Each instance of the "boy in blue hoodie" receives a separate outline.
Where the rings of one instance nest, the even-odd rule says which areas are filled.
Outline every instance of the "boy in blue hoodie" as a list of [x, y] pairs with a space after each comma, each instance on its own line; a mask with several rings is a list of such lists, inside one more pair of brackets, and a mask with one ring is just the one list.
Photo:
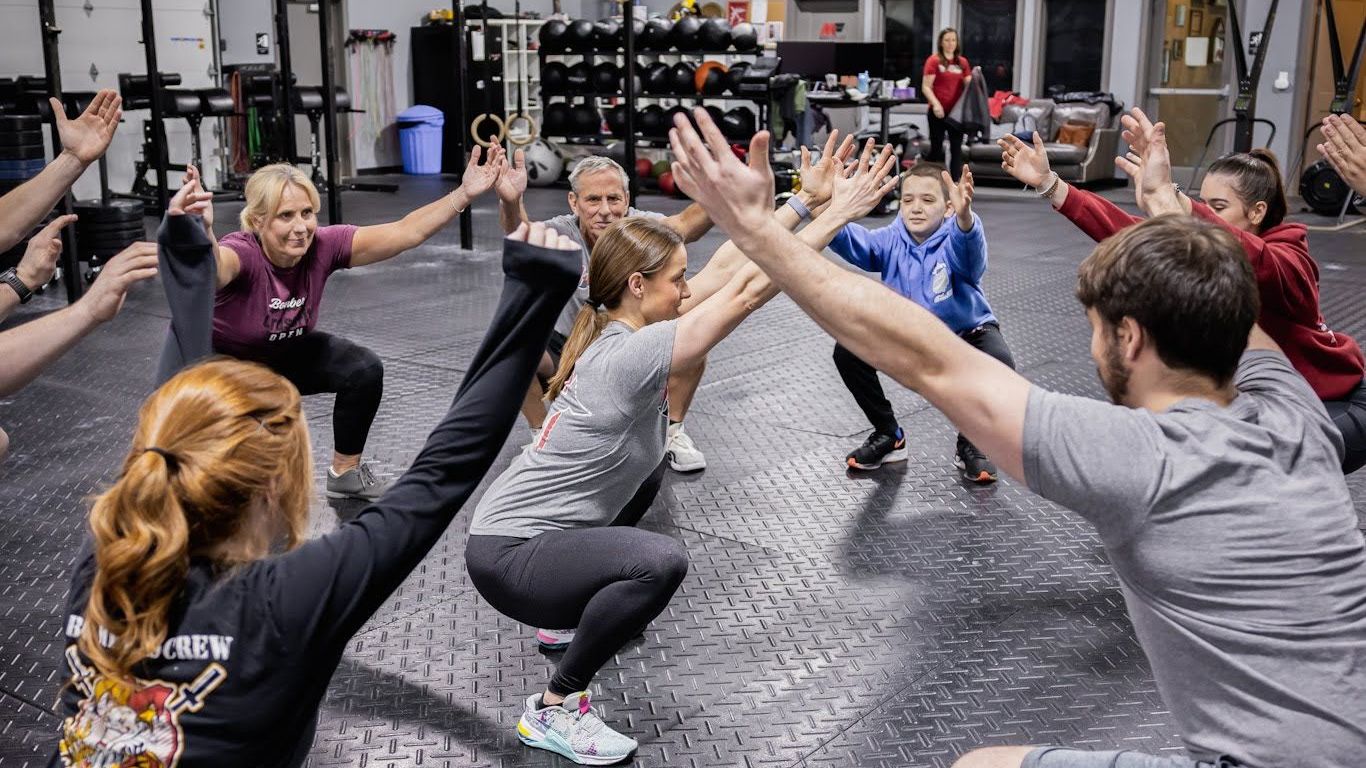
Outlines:
[[[902, 177], [900, 220], [873, 231], [855, 223], [846, 224], [828, 248], [861, 270], [879, 272], [885, 285], [933, 313], [968, 343], [1014, 368], [1013, 358], [980, 286], [987, 264], [987, 246], [981, 221], [972, 211], [973, 177], [965, 166], [959, 184], [954, 184], [943, 166], [922, 162], [911, 167]], [[837, 343], [833, 357], [842, 379], [875, 429], [865, 442], [846, 457], [848, 467], [867, 471], [907, 457], [905, 437], [873, 368]], [[957, 439], [956, 462], [969, 481], [986, 484], [997, 480], [997, 468], [960, 433]]]

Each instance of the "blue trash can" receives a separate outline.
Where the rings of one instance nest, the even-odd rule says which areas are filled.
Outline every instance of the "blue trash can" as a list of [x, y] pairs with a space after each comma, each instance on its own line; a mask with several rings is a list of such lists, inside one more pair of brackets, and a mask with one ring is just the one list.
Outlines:
[[399, 141], [405, 174], [422, 175], [437, 174], [441, 173], [444, 115], [440, 110], [426, 105], [415, 105], [397, 115], [396, 120], [399, 127]]

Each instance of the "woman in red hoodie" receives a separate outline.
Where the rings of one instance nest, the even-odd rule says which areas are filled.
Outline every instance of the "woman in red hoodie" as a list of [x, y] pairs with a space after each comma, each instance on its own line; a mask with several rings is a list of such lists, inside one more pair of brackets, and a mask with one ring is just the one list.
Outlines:
[[[1239, 238], [1257, 277], [1261, 302], [1260, 326], [1280, 345], [1291, 362], [1314, 389], [1345, 438], [1344, 472], [1350, 473], [1366, 464], [1366, 390], [1362, 352], [1354, 338], [1329, 328], [1320, 311], [1318, 266], [1309, 254], [1306, 226], [1284, 221], [1287, 205], [1280, 173], [1274, 154], [1261, 149], [1227, 156], [1210, 165], [1201, 185], [1199, 202], [1180, 194], [1182, 204], [1191, 215], [1226, 228]], [[1061, 181], [1050, 169], [1041, 139], [1035, 134], [1033, 147], [1013, 136], [1002, 138], [1003, 166], [1016, 179], [1039, 190], [1039, 196], [1050, 199], [1055, 208], [1098, 242], [1142, 219], [1128, 214], [1104, 198]], [[1141, 200], [1142, 149], [1154, 126], [1140, 109], [1124, 117], [1124, 139], [1133, 148], [1127, 157], [1115, 158], [1118, 165], [1135, 179]]]

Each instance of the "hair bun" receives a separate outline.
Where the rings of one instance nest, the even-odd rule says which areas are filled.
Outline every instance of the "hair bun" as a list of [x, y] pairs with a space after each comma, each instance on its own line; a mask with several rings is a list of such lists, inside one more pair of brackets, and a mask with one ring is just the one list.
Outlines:
[[1278, 158], [1272, 150], [1262, 147], [1251, 149], [1247, 154], [1251, 157], [1268, 165], [1279, 174], [1280, 170], [1280, 166]]

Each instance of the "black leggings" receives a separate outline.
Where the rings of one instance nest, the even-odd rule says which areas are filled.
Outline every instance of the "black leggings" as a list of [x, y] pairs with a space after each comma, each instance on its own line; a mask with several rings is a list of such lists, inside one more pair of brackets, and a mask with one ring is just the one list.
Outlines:
[[[893, 408], [885, 394], [875, 369], [841, 345], [836, 344], [833, 355], [835, 364], [842, 379], [876, 431], [882, 434], [895, 435], [899, 427]], [[1012, 354], [997, 324], [988, 323], [958, 335], [971, 345], [1011, 367], [1015, 368]]]
[[955, 182], [959, 180], [963, 164], [963, 147], [964, 133], [952, 127], [943, 119], [937, 118], [932, 111], [927, 114], [930, 137], [929, 155], [926, 159], [932, 162], [944, 163], [943, 144], [946, 134], [949, 141], [949, 160], [946, 166]]
[[1342, 467], [1344, 474], [1350, 474], [1366, 464], [1366, 381], [1364, 381], [1344, 399], [1336, 401], [1325, 401], [1324, 405], [1330, 417], [1343, 435], [1346, 450]]
[[576, 634], [547, 686], [552, 693], [563, 696], [585, 690], [602, 666], [665, 609], [688, 571], [688, 556], [682, 544], [670, 536], [640, 530], [634, 527], [657, 493], [665, 465], [663, 461], [611, 526], [552, 531], [529, 538], [471, 535], [466, 546], [466, 563], [471, 580], [483, 598], [499, 612], [525, 625], [541, 628], [576, 628]]
[[344, 455], [358, 455], [362, 453], [383, 394], [383, 362], [372, 351], [346, 339], [318, 331], [314, 331], [278, 346], [272, 346], [270, 354], [257, 359], [294, 384], [303, 395], [331, 392], [336, 394], [333, 416], [334, 446], [337, 453]]

